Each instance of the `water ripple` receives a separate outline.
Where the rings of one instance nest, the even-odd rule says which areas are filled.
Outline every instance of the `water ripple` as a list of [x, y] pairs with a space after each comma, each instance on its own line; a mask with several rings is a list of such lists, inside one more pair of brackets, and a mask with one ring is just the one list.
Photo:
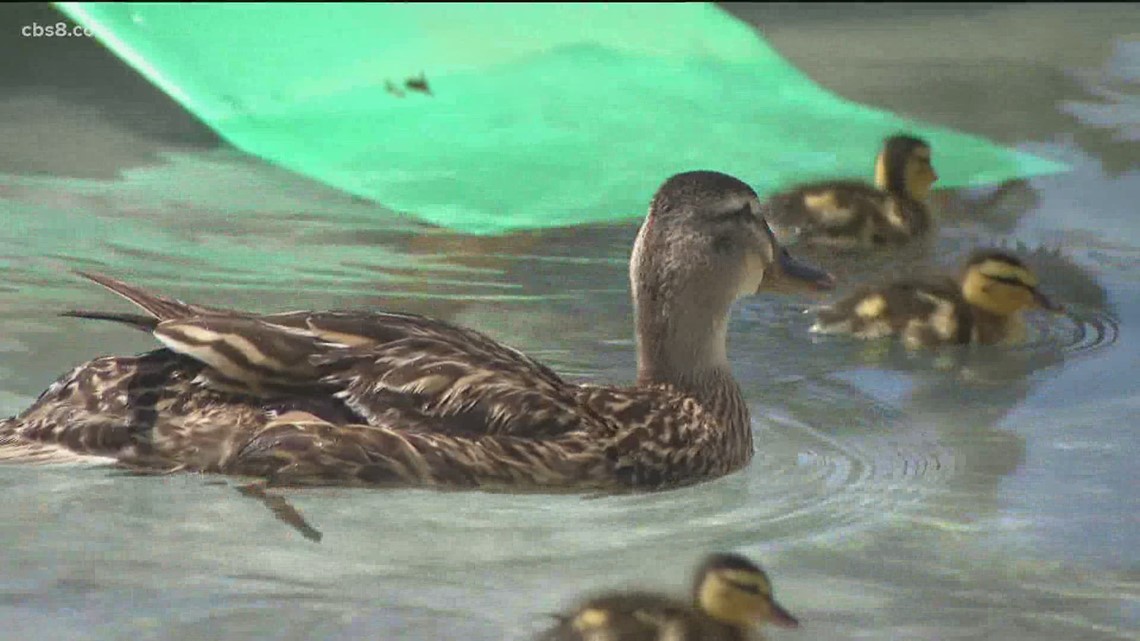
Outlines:
[[1066, 327], [1052, 326], [1052, 335], [1068, 354], [1079, 354], [1108, 347], [1115, 343], [1119, 335], [1120, 328], [1118, 319], [1103, 310], [1074, 310], [1065, 315]]

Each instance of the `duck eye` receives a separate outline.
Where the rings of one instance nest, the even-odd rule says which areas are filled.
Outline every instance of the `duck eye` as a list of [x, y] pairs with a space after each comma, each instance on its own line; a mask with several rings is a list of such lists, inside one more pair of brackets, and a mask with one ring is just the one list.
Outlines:
[[751, 205], [746, 203], [744, 206], [739, 209], [726, 211], [716, 217], [725, 220], [745, 220], [754, 218]]

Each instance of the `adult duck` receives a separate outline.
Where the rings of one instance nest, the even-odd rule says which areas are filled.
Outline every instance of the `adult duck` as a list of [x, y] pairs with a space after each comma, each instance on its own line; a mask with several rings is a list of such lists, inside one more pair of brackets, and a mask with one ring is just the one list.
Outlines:
[[53, 383], [28, 410], [0, 423], [0, 459], [49, 460], [78, 456], [107, 458], [129, 467], [165, 471], [184, 470], [260, 477], [275, 485], [397, 485], [556, 490], [656, 489], [687, 484], [727, 474], [746, 465], [754, 454], [749, 412], [726, 358], [726, 329], [733, 302], [762, 290], [830, 288], [829, 274], [796, 262], [778, 243], [761, 215], [756, 193], [741, 181], [717, 172], [695, 171], [672, 176], [657, 190], [633, 248], [630, 267], [638, 350], [638, 376], [632, 387], [573, 384], [525, 355], [478, 332], [417, 315], [377, 312], [299, 312], [257, 314], [200, 306], [161, 296], [104, 275], [82, 274], [137, 305], [145, 314], [74, 311], [66, 315], [122, 322], [150, 333], [166, 347], [137, 356], [106, 356], [82, 364]]

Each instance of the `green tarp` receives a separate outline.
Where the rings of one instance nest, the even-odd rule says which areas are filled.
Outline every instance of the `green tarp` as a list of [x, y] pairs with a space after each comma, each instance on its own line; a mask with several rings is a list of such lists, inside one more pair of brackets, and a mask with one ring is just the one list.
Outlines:
[[60, 9], [237, 148], [334, 187], [455, 230], [480, 234], [640, 217], [654, 189], [668, 174], [691, 169], [716, 169], [742, 177], [764, 195], [793, 180], [832, 175], [871, 177], [874, 155], [883, 136], [903, 129], [930, 139], [942, 187], [977, 185], [1062, 170], [1064, 165], [992, 144], [980, 138], [923, 124], [838, 98], [789, 65], [750, 27], [711, 4], [241, 4], [58, 3]]

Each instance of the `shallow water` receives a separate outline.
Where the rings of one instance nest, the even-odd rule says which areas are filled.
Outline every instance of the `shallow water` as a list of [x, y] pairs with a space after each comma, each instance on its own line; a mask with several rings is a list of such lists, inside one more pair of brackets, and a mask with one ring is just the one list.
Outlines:
[[[1140, 639], [1140, 531], [1135, 450], [1140, 397], [1134, 372], [1140, 363], [1140, 227], [1134, 210], [1140, 193], [1140, 15], [1130, 6], [811, 7], [735, 6], [801, 69], [841, 95], [1068, 162], [1074, 171], [986, 190], [934, 194], [942, 226], [934, 247], [857, 268], [840, 256], [804, 251], [851, 281], [898, 269], [898, 259], [950, 268], [980, 241], [1061, 249], [1030, 254], [1050, 292], [1071, 307], [1066, 317], [1033, 317], [1031, 340], [1024, 348], [910, 357], [894, 349], [807, 334], [806, 299], [761, 297], [739, 306], [730, 326], [730, 353], [754, 415], [757, 457], [745, 471], [714, 482], [670, 493], [610, 498], [332, 489], [289, 492], [288, 499], [324, 537], [308, 541], [222, 477], [133, 477], [104, 468], [0, 468], [4, 499], [0, 513], [1, 638], [130, 639], [521, 639], [546, 622], [543, 615], [598, 587], [634, 585], [683, 590], [692, 561], [710, 549], [737, 549], [767, 565], [781, 601], [805, 622], [799, 632], [772, 631], [772, 639]], [[626, 262], [637, 223], [472, 239], [434, 231], [221, 148], [199, 126], [88, 43], [23, 42], [40, 75], [13, 71], [0, 104], [6, 141], [0, 185], [0, 416], [23, 409], [55, 377], [89, 356], [150, 350], [150, 338], [113, 326], [56, 318], [67, 306], [124, 309], [111, 296], [68, 275], [67, 268], [95, 268], [200, 303], [256, 309], [383, 307], [426, 313], [472, 325], [539, 357], [570, 377], [624, 382], [634, 375]]]

